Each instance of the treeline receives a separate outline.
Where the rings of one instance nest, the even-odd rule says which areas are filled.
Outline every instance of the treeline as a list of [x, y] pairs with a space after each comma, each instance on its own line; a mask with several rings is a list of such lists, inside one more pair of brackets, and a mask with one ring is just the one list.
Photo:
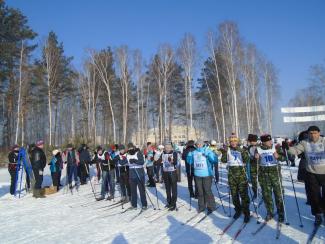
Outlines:
[[[147, 141], [149, 128], [157, 128], [156, 133], [159, 142], [171, 139], [173, 125], [180, 124], [185, 126], [189, 138], [189, 129], [193, 128], [205, 131], [207, 139], [215, 138], [222, 143], [232, 131], [243, 137], [250, 133], [272, 132], [272, 111], [278, 94], [276, 70], [272, 63], [261, 54], [253, 44], [245, 42], [240, 34], [236, 23], [228, 21], [221, 23], [216, 31], [207, 33], [206, 44], [207, 58], [200, 68], [198, 48], [194, 36], [189, 33], [184, 34], [177, 47], [173, 48], [170, 44], [161, 44], [150, 60], [144, 60], [140, 50], [130, 50], [126, 45], [114, 48], [107, 46], [100, 50], [90, 49], [85, 50], [87, 57], [82, 67], [76, 69], [72, 64], [73, 57], [66, 56], [64, 46], [55, 33], [50, 31], [42, 43], [35, 43], [36, 33], [29, 27], [27, 18], [18, 10], [8, 7], [4, 2], [0, 2], [0, 97], [1, 101], [0, 134], [1, 145], [7, 146], [17, 143], [26, 144], [42, 138], [50, 145], [60, 145], [70, 142], [86, 142], [95, 144], [126, 143], [135, 135], [135, 143], [142, 145]], [[196, 73], [201, 69], [198, 80]]]

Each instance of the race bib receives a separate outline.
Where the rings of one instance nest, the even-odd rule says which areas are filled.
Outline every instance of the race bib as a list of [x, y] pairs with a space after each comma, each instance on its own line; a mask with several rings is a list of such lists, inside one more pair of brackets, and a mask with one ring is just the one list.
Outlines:
[[194, 169], [199, 170], [207, 170], [208, 166], [207, 168], [207, 160], [205, 156], [200, 152], [195, 152], [194, 155]]

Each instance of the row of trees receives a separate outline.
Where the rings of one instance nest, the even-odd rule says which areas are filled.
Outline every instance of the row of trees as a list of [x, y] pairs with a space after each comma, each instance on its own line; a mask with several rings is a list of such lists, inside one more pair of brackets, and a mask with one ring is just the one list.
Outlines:
[[[129, 50], [127, 46], [121, 46], [113, 49], [108, 47], [101, 50], [87, 49], [83, 66], [78, 70], [72, 66], [72, 58], [65, 55], [63, 46], [54, 32], [50, 32], [43, 42], [37, 45], [33, 42], [37, 34], [28, 26], [27, 19], [19, 10], [7, 7], [2, 1], [0, 5], [0, 96], [2, 105], [0, 121], [2, 144], [6, 146], [16, 142], [23, 143], [34, 141], [39, 138], [44, 138], [49, 145], [59, 145], [72, 141], [76, 142], [81, 141], [104, 144], [113, 143], [126, 143], [135, 135], [137, 144], [144, 144], [147, 140], [149, 128], [154, 128], [158, 142], [172, 139], [173, 125], [182, 123], [187, 129], [188, 140], [190, 128], [205, 130], [208, 139], [216, 138], [223, 143], [230, 131], [242, 136], [252, 132], [272, 131], [272, 111], [278, 91], [276, 71], [272, 63], [259, 53], [254, 45], [243, 41], [235, 22], [222, 22], [216, 31], [207, 33], [206, 49], [209, 56], [204, 61], [200, 76], [196, 78], [199, 65], [197, 46], [195, 39], [190, 33], [186, 33], [176, 49], [168, 44], [161, 44], [149, 62], [144, 61], [140, 50]], [[35, 50], [41, 50], [41, 55], [37, 57]]]

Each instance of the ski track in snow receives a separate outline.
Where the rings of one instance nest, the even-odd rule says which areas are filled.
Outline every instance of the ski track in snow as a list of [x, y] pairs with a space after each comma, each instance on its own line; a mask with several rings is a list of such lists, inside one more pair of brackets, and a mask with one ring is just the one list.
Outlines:
[[[159, 209], [154, 211], [147, 197], [149, 209], [133, 219], [139, 213], [140, 208], [121, 214], [122, 205], [112, 209], [100, 208], [116, 203], [119, 199], [119, 192], [117, 188], [115, 201], [95, 201], [89, 183], [80, 187], [78, 192], [74, 190], [73, 195], [64, 189], [43, 199], [34, 199], [31, 194], [23, 192], [20, 199], [14, 197], [9, 194], [9, 184], [10, 178], [7, 169], [0, 169], [0, 222], [2, 226], [0, 234], [0, 243], [123, 243], [232, 243], [232, 238], [240, 227], [243, 221], [243, 216], [233, 224], [229, 230], [221, 237], [220, 234], [226, 225], [230, 222], [228, 204], [228, 197], [222, 198], [227, 214], [224, 213], [221, 205], [215, 212], [200, 223], [193, 226], [198, 218], [196, 218], [185, 225], [181, 224], [196, 214], [197, 200], [192, 199], [192, 210], [189, 212], [189, 200], [186, 176], [182, 174], [182, 182], [178, 184], [178, 205], [185, 203], [178, 211], [171, 212], [151, 222], [157, 216], [147, 217]], [[259, 227], [254, 216], [238, 237], [235, 243], [306, 243], [309, 234], [312, 230], [314, 219], [310, 212], [310, 207], [305, 204], [306, 200], [303, 183], [295, 182], [298, 200], [304, 227], [301, 229], [288, 168], [285, 165], [282, 169], [287, 215], [290, 225], [282, 225], [280, 238], [276, 241], [276, 221], [270, 221], [255, 237], [251, 234]], [[218, 187], [222, 195], [228, 195], [228, 189], [225, 185], [227, 174], [223, 165], [221, 175], [221, 183]], [[163, 184], [157, 184], [160, 209], [164, 209], [165, 201], [165, 189]], [[313, 243], [325, 243], [325, 231], [323, 225], [318, 231]], [[152, 201], [157, 204], [154, 188], [147, 188]], [[43, 185], [50, 185], [50, 174], [47, 167]], [[263, 217], [267, 214], [262, 203], [259, 214]], [[213, 190], [217, 204], [221, 204], [214, 185]], [[294, 181], [296, 180], [297, 166], [292, 169]], [[94, 184], [98, 196], [101, 185]], [[124, 204], [124, 209], [128, 208], [130, 204]], [[252, 204], [251, 211], [255, 211]], [[232, 207], [231, 214], [235, 213]]]

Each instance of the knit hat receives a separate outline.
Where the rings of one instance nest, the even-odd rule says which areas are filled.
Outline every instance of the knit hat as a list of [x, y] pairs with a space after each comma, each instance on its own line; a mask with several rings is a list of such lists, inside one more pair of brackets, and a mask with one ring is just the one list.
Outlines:
[[73, 146], [70, 142], [67, 146], [67, 148], [73, 148]]
[[304, 131], [300, 132], [300, 133], [298, 137], [298, 141], [307, 140], [308, 138], [308, 131]]
[[39, 140], [36, 142], [36, 146], [39, 146], [44, 145], [44, 141], [43, 140]]
[[196, 142], [196, 145], [200, 145], [198, 144], [203, 145], [204, 145], [204, 141], [200, 139], [199, 138]]
[[20, 148], [18, 144], [16, 144], [12, 146], [12, 150], [19, 149]]
[[319, 127], [318, 127], [314, 125], [312, 127], [311, 125], [308, 129], [308, 132], [315, 131], [320, 132], [320, 131]]
[[272, 140], [272, 139], [271, 135], [267, 134], [263, 134], [260, 138], [262, 142], [266, 142]]
[[164, 146], [163, 145], [159, 145], [158, 148], [159, 149], [164, 149]]
[[118, 146], [119, 151], [120, 150], [125, 150], [125, 145], [121, 144]]
[[133, 148], [135, 148], [135, 145], [131, 142], [129, 142], [127, 146], [128, 149]]
[[104, 149], [100, 146], [98, 146], [97, 149], [97, 151]]
[[234, 141], [238, 142], [239, 140], [239, 138], [235, 135], [237, 134], [233, 133], [229, 136], [229, 142]]
[[61, 151], [59, 149], [54, 149], [52, 152], [53, 157], [54, 156], [56, 155]]
[[210, 145], [212, 146], [216, 146], [217, 144], [218, 143], [214, 140], [211, 140]]
[[195, 144], [194, 140], [189, 140], [187, 143], [188, 148], [190, 146], [194, 146]]
[[248, 138], [247, 141], [252, 142], [257, 142], [258, 138], [258, 136], [254, 134], [248, 134]]

